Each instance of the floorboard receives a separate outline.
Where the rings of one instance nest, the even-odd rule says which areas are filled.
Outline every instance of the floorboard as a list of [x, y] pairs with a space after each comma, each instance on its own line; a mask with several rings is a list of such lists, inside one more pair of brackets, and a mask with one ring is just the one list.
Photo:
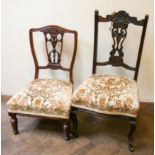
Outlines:
[[127, 141], [127, 136], [129, 128], [129, 125], [127, 121], [118, 119], [99, 117], [95, 117], [89, 114], [79, 112], [79, 138], [66, 141], [63, 139], [63, 135], [61, 123], [58, 121], [27, 117], [18, 116], [19, 126], [20, 135], [13, 135], [11, 128], [9, 116], [7, 114], [6, 103], [9, 98], [8, 96], [2, 96], [1, 113], [1, 141], [2, 155], [131, 155], [153, 155], [153, 139], [154, 131], [153, 127], [154, 103], [141, 103], [141, 107], [138, 119], [137, 120], [137, 127], [135, 135], [135, 139], [136, 149], [134, 153], [130, 153], [128, 150]]

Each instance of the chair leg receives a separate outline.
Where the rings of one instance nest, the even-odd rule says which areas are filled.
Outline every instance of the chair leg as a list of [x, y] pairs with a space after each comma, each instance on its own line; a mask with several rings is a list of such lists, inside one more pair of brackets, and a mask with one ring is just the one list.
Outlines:
[[130, 125], [130, 130], [128, 136], [129, 145], [128, 146], [130, 151], [133, 152], [134, 150], [134, 133], [136, 129], [136, 119], [132, 119], [129, 121]]
[[64, 122], [63, 124], [63, 128], [64, 136], [65, 140], [69, 140], [70, 138], [70, 129], [69, 122]]
[[16, 117], [16, 114], [10, 113], [9, 112], [9, 116], [12, 118], [10, 120], [13, 131], [14, 134], [18, 134], [19, 133], [18, 128], [18, 121]]
[[71, 131], [74, 137], [78, 137], [79, 136], [78, 133], [77, 128], [78, 130], [78, 124], [77, 113], [78, 109], [74, 107], [73, 106], [71, 113], [71, 119], [73, 124], [72, 131]]

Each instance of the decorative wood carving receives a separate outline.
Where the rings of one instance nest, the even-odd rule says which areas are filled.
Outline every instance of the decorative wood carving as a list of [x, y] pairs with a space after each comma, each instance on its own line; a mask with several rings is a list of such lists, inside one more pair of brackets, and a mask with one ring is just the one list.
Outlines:
[[[60, 64], [62, 51], [62, 44], [63, 40], [64, 32], [61, 32], [59, 29], [59, 31], [56, 29], [51, 29], [53, 30], [45, 31], [44, 33], [46, 44], [46, 50], [48, 58], [49, 63], [48, 66], [50, 66], [52, 64]], [[52, 49], [49, 50], [48, 48], [48, 44], [46, 43], [50, 42], [52, 45]], [[58, 43], [60, 43], [60, 45], [61, 46], [57, 47]], [[56, 48], [60, 48], [58, 49]]]
[[[137, 80], [139, 68], [141, 57], [143, 46], [145, 35], [148, 18], [148, 15], [146, 15], [144, 19], [140, 20], [138, 20], [136, 19], [138, 18], [129, 16], [129, 14], [124, 11], [115, 12], [110, 15], [108, 15], [105, 17], [100, 16], [98, 12], [97, 10], [95, 13], [95, 26], [94, 45], [94, 49], [93, 68], [93, 73], [96, 73], [96, 67], [97, 65], [101, 66], [108, 65], [116, 66], [121, 66], [132, 71], [135, 71], [134, 79]], [[123, 48], [123, 44], [127, 36], [127, 29], [129, 24], [133, 24], [138, 26], [142, 26], [143, 28], [139, 48], [136, 66], [134, 67], [132, 67], [124, 63], [123, 59], [124, 53]], [[97, 53], [98, 35], [98, 23], [100, 22], [111, 22], [112, 26], [111, 33], [113, 41], [112, 49], [110, 52], [110, 56], [108, 61], [104, 62], [97, 62]]]
[[[70, 72], [70, 82], [73, 82], [73, 77], [72, 72], [75, 59], [77, 46], [77, 32], [73, 30], [66, 29], [59, 26], [53, 25], [49, 25], [51, 26], [47, 26], [40, 28], [36, 28], [30, 29], [30, 43], [33, 57], [35, 65], [35, 79], [38, 78], [39, 70], [40, 69], [55, 69], [53, 70], [61, 69], [61, 70]], [[46, 53], [48, 58], [48, 64], [45, 66], [39, 66], [35, 51], [34, 47], [33, 38], [33, 32], [41, 32], [44, 34], [45, 40]], [[74, 45], [73, 54], [70, 66], [67, 68], [62, 66], [61, 63], [61, 59], [63, 48], [63, 42], [64, 34], [67, 33], [73, 34], [74, 38]], [[52, 47], [50, 50], [48, 46], [49, 42], [52, 46]]]
[[[120, 11], [117, 13], [114, 12], [112, 15], [107, 15], [106, 18], [107, 21], [111, 21], [112, 23], [112, 32], [111, 30], [113, 40], [112, 51], [110, 52], [110, 56], [109, 60], [112, 64], [113, 62], [113, 66], [118, 66], [122, 64], [123, 63], [123, 59], [124, 53], [122, 50], [123, 50], [123, 43], [127, 35], [127, 32], [128, 24], [131, 23], [138, 25], [142, 25], [144, 24], [144, 20], [138, 21], [136, 17], [130, 17], [129, 14], [124, 11]], [[118, 52], [118, 56], [115, 56], [116, 52]]]

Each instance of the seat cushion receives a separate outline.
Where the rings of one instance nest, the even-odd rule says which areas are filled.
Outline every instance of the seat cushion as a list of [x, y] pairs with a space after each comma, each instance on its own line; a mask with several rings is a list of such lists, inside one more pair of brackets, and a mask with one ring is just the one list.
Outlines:
[[7, 102], [8, 112], [20, 113], [27, 114], [44, 116], [51, 117], [65, 118], [69, 118], [69, 115], [71, 107], [71, 106], [72, 84], [64, 81], [59, 80], [47, 79], [36, 79], [27, 85], [25, 88], [15, 95]]
[[136, 117], [139, 109], [139, 103], [137, 85], [135, 81], [124, 77], [109, 75], [99, 75], [95, 74], [91, 76], [91, 77], [84, 81], [74, 93], [72, 99], [72, 106], [81, 108], [97, 112], [105, 114], [118, 115], [123, 115], [132, 117]]

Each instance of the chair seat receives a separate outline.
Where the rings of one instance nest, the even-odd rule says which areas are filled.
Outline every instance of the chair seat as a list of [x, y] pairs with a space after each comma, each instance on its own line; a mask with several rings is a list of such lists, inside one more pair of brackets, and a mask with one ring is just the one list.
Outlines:
[[68, 119], [70, 114], [71, 106], [72, 85], [71, 83], [59, 80], [47, 79], [37, 79], [35, 80], [34, 80], [25, 87], [25, 88], [15, 95], [7, 102], [8, 112], [35, 115], [36, 115], [59, 118], [64, 118]]
[[139, 109], [140, 104], [139, 106], [138, 92], [137, 85], [135, 81], [124, 77], [109, 75], [100, 75], [94, 74], [82, 83], [79, 87], [74, 93], [72, 99], [72, 106], [88, 110], [94, 111], [100, 113], [114, 115], [123, 115], [131, 117], [136, 117]]

